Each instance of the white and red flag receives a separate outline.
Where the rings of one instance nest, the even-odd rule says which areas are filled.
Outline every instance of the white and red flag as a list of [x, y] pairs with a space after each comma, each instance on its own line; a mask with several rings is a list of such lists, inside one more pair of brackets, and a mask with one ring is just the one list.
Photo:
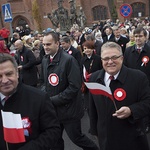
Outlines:
[[103, 95], [108, 97], [112, 100], [114, 100], [110, 87], [107, 87], [103, 85], [98, 83], [94, 83], [90, 82], [91, 83], [84, 82], [87, 87], [92, 94], [97, 95]]
[[3, 124], [4, 138], [6, 142], [11, 143], [18, 143], [25, 142], [25, 139], [23, 126], [21, 118], [21, 115], [19, 114], [15, 114], [11, 112], [5, 112], [1, 110]]
[[90, 78], [91, 74], [88, 73], [84, 65], [83, 66], [83, 75], [86, 82], [88, 82], [89, 78]]

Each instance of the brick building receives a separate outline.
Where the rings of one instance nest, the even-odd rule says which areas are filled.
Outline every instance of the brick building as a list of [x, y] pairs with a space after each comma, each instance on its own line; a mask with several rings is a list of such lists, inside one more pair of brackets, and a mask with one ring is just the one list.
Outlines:
[[[146, 17], [150, 16], [150, 0], [76, 0], [75, 3], [77, 12], [78, 12], [82, 6], [82, 8], [86, 17], [86, 26], [90, 26], [94, 23], [99, 21], [100, 20], [105, 20], [111, 17], [114, 21], [117, 17], [119, 20], [124, 21], [125, 19], [120, 14], [120, 6], [125, 3], [129, 4], [132, 6], [133, 12], [129, 19], [135, 17]], [[30, 29], [36, 30], [38, 29], [38, 25], [33, 16], [33, 3], [36, 1], [39, 8], [38, 11], [40, 18], [40, 25], [42, 30], [48, 28], [48, 27], [53, 28], [55, 28], [54, 27], [49, 18], [47, 18], [47, 13], [50, 13], [58, 8], [58, 3], [57, 5], [58, 0], [0, 0], [0, 5], [2, 6], [3, 4], [10, 3], [12, 12], [13, 19], [12, 23], [12, 27], [23, 26], [27, 24], [32, 28]], [[2, 7], [0, 7], [0, 29], [4, 26], [8, 28], [9, 28], [9, 23], [4, 23], [4, 18], [2, 14]], [[70, 6], [69, 4], [70, 0], [63, 0], [63, 5], [65, 9], [70, 10]]]

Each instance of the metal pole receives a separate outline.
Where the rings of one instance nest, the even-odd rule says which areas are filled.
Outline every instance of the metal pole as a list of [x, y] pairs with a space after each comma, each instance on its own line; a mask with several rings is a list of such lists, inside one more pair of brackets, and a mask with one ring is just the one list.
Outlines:
[[10, 22], [10, 36], [13, 37], [13, 33], [12, 26], [12, 22]]

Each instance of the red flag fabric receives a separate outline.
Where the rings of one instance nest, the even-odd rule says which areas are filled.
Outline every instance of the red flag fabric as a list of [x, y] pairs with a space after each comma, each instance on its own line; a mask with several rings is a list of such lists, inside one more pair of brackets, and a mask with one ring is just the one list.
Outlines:
[[90, 83], [85, 82], [85, 84], [91, 93], [95, 95], [103, 95], [108, 97], [112, 100], [114, 100], [112, 93], [110, 89], [110, 87], [107, 87], [103, 85], [98, 83], [94, 83], [90, 82]]
[[4, 138], [6, 142], [11, 143], [18, 143], [25, 142], [25, 141], [24, 131], [22, 123], [21, 116], [20, 114], [15, 114], [11, 112], [5, 112], [1, 110], [3, 124]]

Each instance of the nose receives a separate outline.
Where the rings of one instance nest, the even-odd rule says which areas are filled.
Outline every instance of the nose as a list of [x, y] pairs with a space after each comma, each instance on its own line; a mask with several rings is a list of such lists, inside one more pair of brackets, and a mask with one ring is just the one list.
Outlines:
[[108, 63], [113, 63], [112, 59], [110, 58], [109, 57]]
[[3, 75], [1, 78], [1, 82], [3, 83], [7, 83], [8, 81], [8, 79], [6, 75]]

